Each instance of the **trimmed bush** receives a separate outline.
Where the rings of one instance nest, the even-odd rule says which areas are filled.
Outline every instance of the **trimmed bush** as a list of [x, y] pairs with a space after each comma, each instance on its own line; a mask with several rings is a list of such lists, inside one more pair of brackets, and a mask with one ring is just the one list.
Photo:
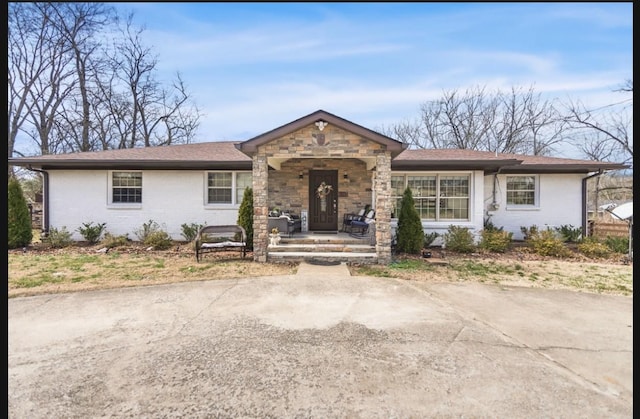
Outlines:
[[537, 235], [540, 231], [537, 225], [531, 225], [530, 227], [522, 226], [521, 225], [520, 229], [524, 236], [524, 240], [528, 240], [533, 236]]
[[105, 232], [103, 239], [100, 244], [108, 248], [113, 248], [118, 247], [125, 246], [129, 244], [130, 240], [127, 235], [115, 236], [108, 232]]
[[548, 229], [543, 231], [532, 234], [528, 237], [527, 241], [535, 253], [543, 256], [562, 257], [567, 257], [571, 255], [571, 251], [567, 248], [562, 239], [558, 238], [553, 230]]
[[432, 233], [426, 233], [424, 237], [424, 248], [427, 248], [432, 245], [432, 244], [438, 236], [439, 238], [439, 233], [435, 232], [430, 232]]
[[419, 254], [424, 245], [425, 237], [420, 217], [415, 207], [415, 202], [412, 195], [411, 189], [407, 187], [404, 192], [400, 207], [400, 212], [398, 217], [397, 238], [397, 251], [409, 254]]
[[484, 229], [481, 233], [481, 240], [479, 244], [480, 248], [493, 252], [503, 253], [508, 250], [511, 244], [512, 240], [513, 233], [510, 232], [506, 232], [501, 229]]
[[144, 245], [153, 247], [154, 250], [164, 250], [168, 249], [173, 245], [173, 241], [167, 232], [161, 230], [157, 230], [152, 232], [148, 234], [144, 241]]
[[134, 231], [135, 236], [137, 237], [139, 241], [144, 243], [149, 235], [156, 232], [161, 230], [159, 224], [152, 220], [147, 221], [149, 222], [143, 224], [140, 228]]
[[83, 223], [77, 230], [83, 237], [87, 241], [91, 244], [95, 244], [99, 241], [101, 236], [105, 229], [106, 223], [101, 223], [94, 226], [92, 221], [88, 223]]
[[50, 246], [54, 248], [62, 248], [70, 246], [73, 242], [71, 234], [64, 225], [61, 229], [51, 228], [48, 235], [42, 241]]
[[476, 249], [473, 236], [469, 228], [452, 225], [451, 224], [448, 230], [443, 237], [445, 246], [447, 249], [462, 253], [469, 253]]
[[8, 198], [7, 202], [8, 210], [8, 218], [7, 222], [8, 234], [8, 247], [10, 249], [27, 246], [32, 242], [33, 236], [31, 221], [31, 217], [28, 205], [24, 196], [22, 188], [19, 182], [15, 177], [10, 177], [8, 184]]
[[582, 227], [573, 227], [573, 225], [562, 225], [554, 230], [561, 235], [565, 242], [574, 243], [579, 242], [582, 237]]
[[182, 233], [181, 233], [187, 242], [191, 242], [195, 240], [199, 231], [204, 225], [205, 224], [191, 223], [189, 224], [185, 223], [181, 225]]
[[247, 250], [253, 250], [253, 193], [252, 188], [246, 187], [244, 191], [243, 198], [239, 208], [237, 223], [244, 228], [246, 233], [247, 239]]
[[586, 256], [592, 258], [596, 257], [605, 258], [610, 256], [612, 252], [610, 248], [605, 244], [601, 242], [595, 237], [588, 237], [583, 240], [577, 247], [579, 252], [580, 252]]
[[604, 243], [612, 252], [626, 254], [629, 252], [629, 238], [627, 237], [607, 236], [604, 241]]

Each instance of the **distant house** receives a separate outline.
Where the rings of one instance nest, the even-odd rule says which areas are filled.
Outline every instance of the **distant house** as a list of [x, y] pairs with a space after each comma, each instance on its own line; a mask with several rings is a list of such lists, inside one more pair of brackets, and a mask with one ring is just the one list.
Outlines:
[[[375, 209], [375, 250], [380, 264], [390, 261], [392, 236], [397, 225], [396, 214], [404, 189], [410, 186], [425, 231], [446, 232], [450, 225], [466, 226], [478, 234], [487, 220], [522, 239], [520, 226], [586, 226], [586, 179], [595, 174], [627, 167], [617, 163], [453, 149], [411, 150], [403, 143], [327, 112], [320, 110], [243, 142], [216, 142], [41, 156], [9, 159], [9, 164], [40, 171], [44, 177], [43, 230], [65, 227], [74, 234], [74, 239], [83, 240], [75, 230], [85, 222], [106, 223], [109, 232], [116, 235], [132, 233], [149, 220], [160, 222], [174, 239], [181, 240], [181, 225], [185, 223], [235, 224], [244, 189], [252, 186], [254, 197], [254, 260], [266, 262], [268, 255], [267, 219], [269, 210], [276, 207], [305, 215], [304, 228], [310, 231], [336, 231], [341, 229], [343, 216], [368, 205]], [[322, 182], [332, 187], [328, 195], [320, 198], [316, 191]]]

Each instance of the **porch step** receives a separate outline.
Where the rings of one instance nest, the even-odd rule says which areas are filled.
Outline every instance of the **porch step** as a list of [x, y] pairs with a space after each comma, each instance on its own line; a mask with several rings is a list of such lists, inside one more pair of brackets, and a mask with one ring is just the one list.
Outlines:
[[374, 252], [355, 252], [351, 253], [347, 252], [306, 252], [286, 251], [274, 252], [268, 251], [268, 260], [271, 262], [296, 261], [311, 261], [309, 260], [332, 262], [360, 263], [373, 264], [377, 262], [377, 254]]
[[320, 253], [338, 252], [347, 253], [375, 253], [375, 246], [360, 244], [338, 244], [331, 243], [313, 244], [297, 243], [285, 244], [282, 240], [280, 245], [269, 245], [268, 249], [270, 253], [293, 252]]
[[335, 234], [296, 233], [291, 237], [282, 237], [279, 245], [268, 245], [267, 252], [269, 261], [308, 261], [312, 260], [330, 262], [377, 263], [377, 256], [375, 246], [371, 244], [370, 238], [364, 238], [353, 237], [343, 232]]

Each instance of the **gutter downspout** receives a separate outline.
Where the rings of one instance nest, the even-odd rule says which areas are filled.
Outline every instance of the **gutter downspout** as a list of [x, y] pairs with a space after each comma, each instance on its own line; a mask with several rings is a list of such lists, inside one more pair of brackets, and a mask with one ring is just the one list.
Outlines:
[[49, 174], [46, 170], [36, 169], [30, 166], [26, 166], [28, 170], [36, 172], [41, 173], [43, 177], [43, 217], [41, 230], [44, 237], [48, 236], [49, 232], [49, 183]]
[[603, 169], [599, 169], [598, 172], [583, 178], [582, 181], [582, 228], [583, 238], [587, 237], [587, 224], [588, 218], [587, 197], [588, 193], [587, 186], [587, 181], [592, 178], [602, 175], [604, 173]]

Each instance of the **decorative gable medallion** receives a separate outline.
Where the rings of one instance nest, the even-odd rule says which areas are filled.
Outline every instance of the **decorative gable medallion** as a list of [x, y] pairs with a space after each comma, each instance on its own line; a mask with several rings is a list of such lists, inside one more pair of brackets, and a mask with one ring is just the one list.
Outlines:
[[327, 143], [325, 138], [325, 134], [321, 133], [313, 133], [312, 135], [314, 144], [319, 146], [323, 146]]

